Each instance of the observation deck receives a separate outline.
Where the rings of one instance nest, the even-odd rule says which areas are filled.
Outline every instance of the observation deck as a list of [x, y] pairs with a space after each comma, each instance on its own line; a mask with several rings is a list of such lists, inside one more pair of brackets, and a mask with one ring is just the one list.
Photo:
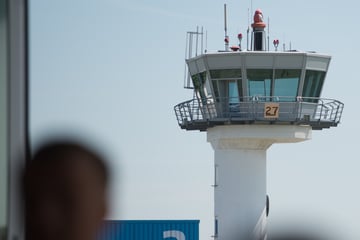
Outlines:
[[[209, 128], [220, 125], [239, 124], [260, 124], [264, 125], [269, 124], [292, 125], [306, 125], [311, 126], [313, 130], [321, 130], [324, 128], [336, 127], [340, 121], [344, 104], [337, 100], [331, 99], [304, 97], [284, 97], [280, 96], [268, 97], [259, 96], [255, 97], [244, 97], [240, 99], [236, 98], [236, 104], [232, 98], [215, 99], [211, 98], [200, 99], [196, 98], [179, 104], [174, 107], [177, 120], [180, 127], [187, 130], [196, 130], [205, 131]], [[233, 102], [226, 106], [224, 103]]]

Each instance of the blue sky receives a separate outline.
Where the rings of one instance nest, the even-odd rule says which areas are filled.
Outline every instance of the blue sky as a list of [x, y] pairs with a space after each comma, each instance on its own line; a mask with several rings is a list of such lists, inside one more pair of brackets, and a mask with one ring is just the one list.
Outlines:
[[[111, 194], [112, 207], [108, 218], [117, 219], [200, 219], [201, 239], [210, 239], [213, 229], [213, 198], [211, 186], [213, 182], [213, 151], [207, 142], [205, 133], [184, 131], [178, 127], [173, 111], [173, 106], [192, 97], [192, 92], [183, 88], [185, 44], [186, 31], [195, 30], [197, 25], [204, 26], [208, 33], [208, 51], [223, 49], [223, 1], [200, 1], [80, 0], [46, 1], [34, 0], [30, 2], [30, 42], [31, 136], [34, 144], [48, 135], [60, 134], [77, 136], [96, 145], [107, 152], [113, 175]], [[359, 2], [354, 0], [336, 1], [265, 1], [253, 0], [253, 9], [262, 8], [265, 19], [270, 18], [270, 40], [277, 39], [294, 49], [315, 51], [333, 56], [321, 97], [338, 99], [346, 103], [341, 125], [337, 128], [313, 132], [313, 140], [304, 143], [275, 145], [268, 150], [268, 190], [271, 206], [269, 220], [270, 227], [279, 225], [286, 219], [303, 219], [315, 222], [324, 222], [325, 227], [348, 233], [351, 239], [359, 239], [360, 235], [358, 216], [360, 209], [358, 138], [359, 132], [358, 92], [360, 85], [357, 74], [360, 35], [357, 29]], [[250, 2], [228, 0], [228, 28], [231, 44], [237, 44], [237, 35], [240, 31], [246, 36]], [[247, 43], [244, 36], [243, 47]]]

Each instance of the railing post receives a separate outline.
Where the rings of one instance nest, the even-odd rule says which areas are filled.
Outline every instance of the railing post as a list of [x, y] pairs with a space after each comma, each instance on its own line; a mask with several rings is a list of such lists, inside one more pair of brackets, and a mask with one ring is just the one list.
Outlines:
[[187, 102], [186, 106], [188, 110], [188, 113], [191, 121], [193, 121], [193, 119], [191, 109], [189, 102]]
[[176, 117], [177, 120], [180, 125], [180, 123], [177, 109], [177, 106], [175, 106], [174, 109]]
[[180, 121], [181, 120], [183, 124], [184, 120], [185, 118], [186, 120], [186, 115], [185, 113], [185, 117], [183, 112], [184, 110], [184, 108], [183, 103], [180, 107], [179, 105], [179, 112], [181, 117]]
[[323, 102], [320, 98], [319, 101], [320, 103], [321, 101], [321, 106], [320, 115], [318, 121], [321, 121], [322, 114], [323, 108]]
[[302, 107], [302, 103], [301, 101], [297, 99], [297, 103], [296, 116], [296, 121], [300, 121], [301, 119]]
[[341, 104], [337, 103], [337, 108], [335, 117], [334, 121], [335, 119], [335, 123], [338, 123], [339, 122], [338, 118], [338, 114], [340, 105]]

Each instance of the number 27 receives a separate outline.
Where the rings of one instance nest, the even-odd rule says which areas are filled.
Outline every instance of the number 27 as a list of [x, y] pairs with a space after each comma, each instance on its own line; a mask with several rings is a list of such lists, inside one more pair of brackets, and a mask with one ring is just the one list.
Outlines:
[[275, 106], [267, 106], [265, 109], [265, 116], [267, 116], [271, 117], [276, 116], [278, 115], [278, 111], [279, 107]]

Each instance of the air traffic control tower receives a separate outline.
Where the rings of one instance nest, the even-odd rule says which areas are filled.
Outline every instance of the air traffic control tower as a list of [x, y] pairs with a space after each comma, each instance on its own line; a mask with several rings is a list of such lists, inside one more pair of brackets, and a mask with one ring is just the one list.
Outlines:
[[[311, 139], [312, 130], [321, 130], [326, 128], [335, 127], [339, 124], [344, 104], [337, 100], [321, 98], [321, 93], [331, 57], [327, 55], [312, 52], [286, 51], [277, 51], [278, 41], [274, 39], [275, 51], [269, 51], [266, 47], [265, 24], [260, 10], [256, 10], [254, 17], [253, 29], [250, 39], [249, 50], [241, 51], [241, 44], [230, 48], [225, 26], [225, 50], [212, 53], [204, 53], [188, 58], [186, 62], [194, 91], [194, 98], [176, 105], [174, 109], [179, 126], [183, 129], [207, 131], [207, 141], [211, 143], [215, 153], [214, 213], [215, 221], [214, 238], [221, 240], [250, 239], [266, 239], [266, 222], [268, 207], [268, 201], [266, 189], [266, 151], [273, 143], [293, 143], [305, 141]], [[239, 34], [240, 41], [243, 36]]]

